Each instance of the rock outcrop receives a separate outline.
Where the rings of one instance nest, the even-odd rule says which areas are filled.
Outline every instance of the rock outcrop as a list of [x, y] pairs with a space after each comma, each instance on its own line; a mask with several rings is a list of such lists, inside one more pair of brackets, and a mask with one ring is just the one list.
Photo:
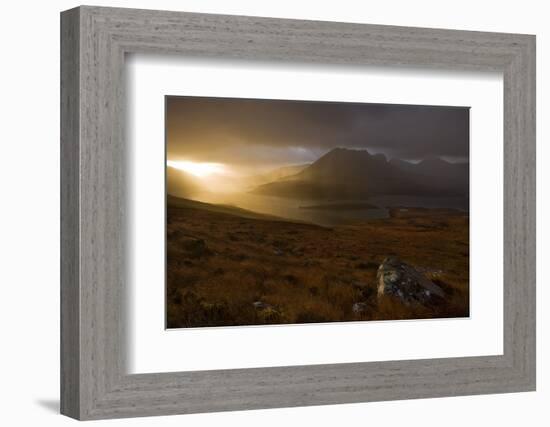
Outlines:
[[427, 304], [438, 298], [444, 298], [445, 294], [441, 288], [427, 278], [413, 267], [395, 257], [387, 257], [379, 267], [377, 272], [378, 292], [378, 298], [382, 298], [386, 296], [391, 296], [397, 298], [407, 305], [416, 304]]

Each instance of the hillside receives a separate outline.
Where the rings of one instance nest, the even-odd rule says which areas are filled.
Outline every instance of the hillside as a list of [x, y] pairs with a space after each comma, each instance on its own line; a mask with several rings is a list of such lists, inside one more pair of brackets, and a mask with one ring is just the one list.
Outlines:
[[372, 155], [366, 150], [354, 150], [342, 148], [335, 148], [298, 173], [293, 175], [258, 186], [252, 191], [257, 194], [294, 198], [319, 199], [361, 199], [376, 195], [419, 195], [442, 196], [467, 194], [468, 186], [468, 167], [458, 166], [440, 159], [427, 159], [417, 164], [401, 161], [388, 161], [384, 155]]
[[309, 163], [305, 164], [302, 164], [285, 166], [277, 168], [268, 172], [253, 177], [249, 180], [256, 183], [256, 185], [267, 183], [284, 179], [290, 177], [299, 173], [309, 166], [311, 165]]
[[167, 208], [199, 209], [205, 211], [229, 215], [251, 219], [258, 219], [278, 221], [288, 221], [285, 219], [270, 215], [263, 214], [240, 208], [235, 206], [218, 204], [213, 204], [167, 195]]

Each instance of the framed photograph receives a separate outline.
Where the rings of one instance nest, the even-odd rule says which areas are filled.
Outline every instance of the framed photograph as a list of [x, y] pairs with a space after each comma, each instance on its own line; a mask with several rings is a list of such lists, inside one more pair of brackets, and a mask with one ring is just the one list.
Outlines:
[[469, 108], [229, 98], [167, 97], [165, 110], [167, 163], [166, 292], [167, 328], [280, 324], [455, 317], [469, 317]]
[[61, 412], [81, 420], [313, 405], [535, 390], [535, 36], [527, 35], [367, 25], [83, 6], [61, 13], [61, 250]]

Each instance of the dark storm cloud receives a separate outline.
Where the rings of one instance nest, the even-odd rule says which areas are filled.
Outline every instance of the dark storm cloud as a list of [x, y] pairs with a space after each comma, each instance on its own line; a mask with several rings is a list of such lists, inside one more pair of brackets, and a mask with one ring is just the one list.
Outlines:
[[334, 147], [365, 148], [373, 152], [382, 152], [391, 157], [411, 159], [420, 159], [430, 156], [439, 156], [467, 159], [469, 154], [469, 109], [464, 107], [445, 107], [375, 104], [341, 103], [187, 97], [167, 97], [166, 107], [168, 156], [174, 158], [187, 158], [198, 161], [218, 161], [244, 163], [277, 163], [310, 161]]

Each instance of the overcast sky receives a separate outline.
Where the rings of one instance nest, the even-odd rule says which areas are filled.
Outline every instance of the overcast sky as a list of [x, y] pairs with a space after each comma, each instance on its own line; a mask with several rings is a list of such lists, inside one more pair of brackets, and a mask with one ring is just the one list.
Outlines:
[[305, 163], [313, 161], [332, 148], [339, 147], [366, 149], [373, 153], [384, 153], [389, 158], [395, 157], [404, 159], [417, 160], [430, 156], [438, 156], [457, 161], [466, 161], [469, 156], [469, 109], [465, 107], [443, 107], [355, 103], [343, 103], [191, 97], [166, 97], [166, 107], [167, 155], [169, 159], [227, 163], [244, 166], [262, 166]]

